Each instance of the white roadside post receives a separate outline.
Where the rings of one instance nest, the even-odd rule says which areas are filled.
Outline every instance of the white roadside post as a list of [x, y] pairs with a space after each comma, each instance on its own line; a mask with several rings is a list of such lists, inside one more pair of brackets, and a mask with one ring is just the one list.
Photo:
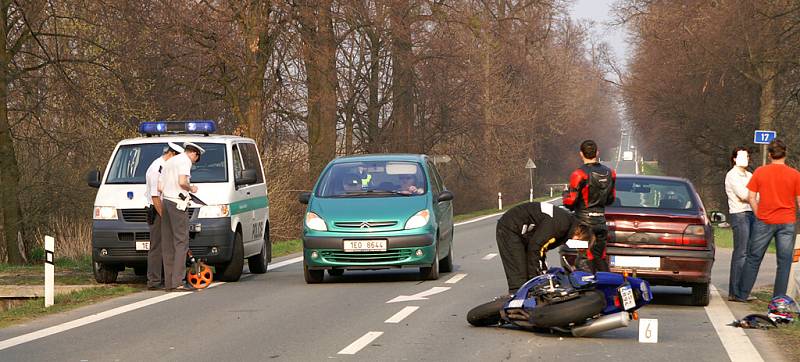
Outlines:
[[800, 235], [796, 235], [793, 253], [793, 262], [790, 268], [789, 281], [787, 291], [787, 295], [791, 297], [797, 301], [800, 296], [800, 281], [797, 280], [797, 276], [796, 271], [798, 265], [798, 261], [800, 261]]
[[529, 169], [530, 179], [530, 185], [529, 202], [533, 202], [533, 171], [536, 167], [535, 163], [534, 162], [531, 158], [529, 158], [526, 164], [526, 169]]
[[44, 266], [45, 270], [45, 307], [53, 306], [54, 302], [54, 238], [50, 236], [45, 236], [45, 262]]
[[502, 210], [502, 193], [500, 192], [498, 192], [498, 210]]

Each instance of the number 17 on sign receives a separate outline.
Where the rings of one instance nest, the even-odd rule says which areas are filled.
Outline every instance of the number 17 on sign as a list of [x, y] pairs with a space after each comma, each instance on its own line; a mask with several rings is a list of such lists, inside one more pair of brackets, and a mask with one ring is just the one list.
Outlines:
[[658, 343], [658, 319], [639, 319], [639, 343]]

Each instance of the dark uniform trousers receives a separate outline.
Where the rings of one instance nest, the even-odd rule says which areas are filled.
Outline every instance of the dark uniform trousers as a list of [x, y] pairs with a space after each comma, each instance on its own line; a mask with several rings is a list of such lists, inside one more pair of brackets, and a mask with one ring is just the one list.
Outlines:
[[188, 215], [187, 211], [178, 210], [175, 202], [165, 199], [163, 201], [163, 218], [161, 222], [162, 238], [162, 248], [164, 264], [164, 284], [166, 289], [173, 289], [182, 285], [186, 270], [186, 257], [188, 248], [189, 236]]
[[540, 258], [539, 253], [541, 246], [533, 244], [520, 234], [509, 229], [501, 224], [498, 224], [496, 231], [496, 238], [499, 252], [503, 265], [510, 293], [514, 292], [530, 279], [541, 274], [539, 262]]
[[158, 287], [163, 282], [162, 275], [163, 262], [162, 258], [163, 254], [162, 247], [162, 229], [161, 231], [162, 217], [155, 212], [154, 213], [153, 223], [149, 225], [150, 235], [150, 245], [147, 257], [147, 283], [148, 287]]

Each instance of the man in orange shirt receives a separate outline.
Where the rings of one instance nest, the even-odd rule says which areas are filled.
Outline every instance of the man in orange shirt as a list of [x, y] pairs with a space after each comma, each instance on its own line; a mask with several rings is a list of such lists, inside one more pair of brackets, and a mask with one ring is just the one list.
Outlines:
[[749, 190], [749, 202], [756, 216], [752, 229], [744, 268], [739, 290], [741, 294], [733, 296], [735, 301], [746, 301], [754, 285], [761, 262], [772, 238], [776, 239], [776, 249], [777, 269], [772, 297], [786, 295], [794, 245], [797, 204], [800, 200], [800, 173], [785, 164], [786, 146], [781, 140], [775, 139], [767, 146], [771, 163], [756, 170], [747, 186]]

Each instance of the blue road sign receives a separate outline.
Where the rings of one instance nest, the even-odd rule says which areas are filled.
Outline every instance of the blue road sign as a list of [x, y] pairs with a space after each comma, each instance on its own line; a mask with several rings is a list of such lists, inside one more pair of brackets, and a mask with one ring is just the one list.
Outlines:
[[776, 132], [774, 131], [756, 130], [754, 134], [754, 143], [759, 144], [768, 144], [773, 140], [776, 138]]

